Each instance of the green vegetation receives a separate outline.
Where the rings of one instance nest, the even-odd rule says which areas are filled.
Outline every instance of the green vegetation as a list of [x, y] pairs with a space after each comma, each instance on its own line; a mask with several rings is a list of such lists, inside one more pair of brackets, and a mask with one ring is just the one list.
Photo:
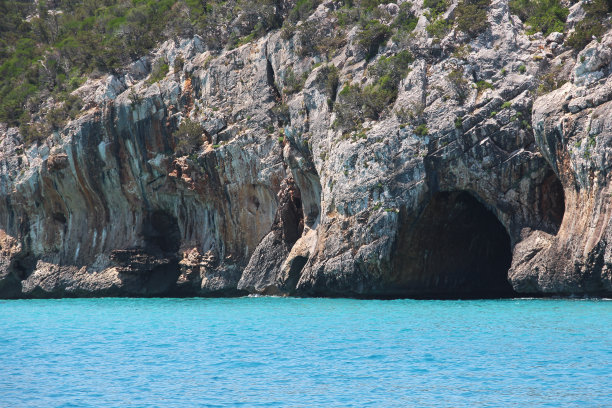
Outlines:
[[304, 72], [301, 76], [297, 76], [290, 66], [286, 71], [284, 80], [285, 84], [283, 91], [286, 94], [293, 94], [299, 92], [303, 87], [306, 80], [308, 76], [308, 72]]
[[168, 74], [169, 70], [169, 66], [167, 62], [168, 61], [161, 61], [161, 62], [154, 66], [151, 73], [149, 79], [146, 81], [150, 84], [153, 84], [158, 82], [164, 78]]
[[470, 89], [469, 82], [465, 79], [461, 70], [457, 69], [453, 69], [447, 76], [447, 79], [454, 93], [454, 98], [460, 103], [458, 104], [463, 104], [469, 95]]
[[481, 81], [477, 81], [476, 83], [478, 94], [480, 94], [486, 90], [489, 89], [493, 89], [493, 85], [489, 82], [484, 80], [479, 80]]
[[461, 0], [455, 10], [455, 21], [458, 30], [464, 32], [473, 37], [485, 31], [488, 26], [487, 13], [487, 9], [490, 4], [490, 0]]
[[[170, 38], [187, 37], [199, 34], [210, 49], [217, 49], [238, 44], [241, 38], [252, 40], [281, 25], [284, 17], [299, 19], [310, 13], [320, 2], [316, 0], [299, 0], [292, 9], [280, 8], [278, 0], [96, 0], [61, 0], [32, 2], [9, 0], [0, 2], [0, 121], [30, 131], [32, 127], [29, 123], [31, 116], [38, 112], [45, 119], [53, 109], [66, 114], [73, 111], [74, 104], [68, 100], [71, 92], [83, 83], [88, 76], [117, 71], [145, 54], [158, 44]], [[167, 74], [169, 67], [162, 64], [152, 75], [150, 81], [155, 82]], [[46, 104], [45, 112], [39, 112], [50, 97], [56, 104]], [[66, 120], [68, 116], [59, 121], [55, 119], [53, 125]], [[37, 128], [49, 127], [36, 125]]]
[[501, 105], [501, 109], [507, 109], [511, 108], [512, 104], [510, 101], [507, 101], [505, 102]]
[[562, 76], [562, 65], [556, 65], [551, 67], [547, 73], [540, 76], [539, 81], [539, 85], [536, 92], [537, 95], [542, 95], [550, 92], [560, 87], [567, 82], [567, 78]]
[[366, 49], [366, 59], [370, 59], [377, 54], [379, 46], [387, 40], [391, 35], [391, 28], [381, 23], [377, 20], [371, 20], [362, 24], [361, 30], [358, 35], [358, 42], [362, 47]]
[[430, 23], [426, 26], [426, 30], [429, 35], [436, 38], [441, 39], [449, 32], [452, 27], [452, 21], [443, 19], [442, 15], [447, 11], [449, 5], [447, 0], [424, 0], [423, 7], [427, 9], [425, 15]]
[[404, 32], [409, 33], [415, 29], [418, 22], [418, 18], [413, 14], [411, 10], [411, 6], [412, 6], [410, 2], [406, 2], [399, 5], [400, 9], [391, 27], [395, 29], [400, 33]]
[[432, 17], [434, 19], [440, 16], [445, 13], [448, 8], [449, 4], [448, 0], [424, 0], [423, 5], [424, 8], [428, 9], [428, 18]]
[[188, 118], [184, 118], [181, 123], [177, 131], [173, 134], [176, 145], [175, 152], [178, 155], [188, 155], [201, 146], [205, 132], [205, 131], [202, 125]]
[[321, 54], [329, 56], [345, 44], [346, 40], [342, 32], [333, 33], [331, 36], [328, 36], [326, 30], [322, 28], [320, 22], [316, 20], [311, 20], [302, 23], [299, 27], [290, 29], [284, 27], [280, 35], [287, 39], [294, 33], [299, 40], [298, 55], [302, 57], [312, 56], [317, 54]]
[[[358, 43], [366, 52], [366, 58], [370, 59], [374, 57], [378, 51], [378, 48], [388, 40], [392, 35], [395, 42], [401, 42], [416, 26], [418, 20], [415, 15], [411, 12], [411, 2], [405, 2], [399, 5], [400, 9], [397, 15], [393, 17], [386, 11], [377, 6], [388, 3], [388, 1], [382, 0], [342, 0], [343, 7], [336, 12], [339, 27], [343, 29], [358, 23], [360, 30], [357, 37]], [[380, 21], [391, 21], [390, 25], [384, 24]]]
[[315, 0], [298, 0], [293, 8], [290, 12], [287, 20], [291, 23], [295, 23], [302, 20], [306, 19], [316, 8], [321, 1]]
[[457, 46], [452, 53], [452, 56], [455, 58], [462, 59], [466, 59], [472, 50], [471, 46], [468, 44], [463, 44]]
[[399, 5], [400, 9], [394, 21], [391, 26], [395, 33], [392, 37], [392, 40], [402, 48], [406, 48], [410, 44], [412, 37], [412, 33], [416, 27], [418, 19], [411, 11], [412, 4], [409, 2], [405, 2]]
[[412, 54], [405, 50], [391, 57], [381, 57], [378, 62], [371, 67], [368, 72], [373, 79], [372, 83], [362, 88], [358, 85], [346, 85], [340, 93], [338, 103], [333, 107], [337, 114], [337, 125], [346, 130], [356, 130], [364, 119], [371, 119], [378, 120], [382, 112], [396, 100], [399, 82], [405, 77], [409, 70], [409, 65], [413, 60]]
[[339, 77], [338, 70], [336, 66], [332, 64], [324, 66], [320, 69], [317, 75], [317, 81], [324, 83], [325, 91], [328, 97], [327, 102], [329, 109], [332, 110], [336, 99], [336, 96], [339, 83]]
[[519, 73], [524, 74], [526, 71], [526, 66], [523, 64], [521, 64], [518, 68]]
[[[417, 19], [412, 12], [410, 3], [404, 1], [395, 17], [379, 5], [389, 3], [384, 0], [339, 0], [336, 13], [339, 27], [331, 32], [318, 21], [307, 21], [308, 17], [323, 0], [298, 0], [291, 2], [276, 0], [61, 0], [32, 2], [8, 0], [0, 2], [0, 122], [20, 127], [35, 141], [39, 136], [36, 131], [45, 132], [78, 113], [69, 95], [89, 77], [110, 73], [120, 73], [123, 67], [141, 57], [165, 40], [200, 35], [208, 49], [232, 48], [256, 39], [272, 29], [282, 28], [283, 39], [296, 34], [300, 40], [299, 54], [330, 56], [346, 43], [346, 31], [356, 24], [359, 28], [357, 40], [369, 60], [376, 55], [380, 46], [393, 36], [396, 43], [404, 43], [417, 24]], [[147, 83], [154, 83], [164, 78], [172, 68], [178, 79], [186, 61], [178, 58], [171, 67], [167, 61], [154, 66]], [[380, 103], [394, 100], [396, 91], [389, 91], [389, 84], [380, 82], [369, 89]], [[293, 93], [300, 90], [304, 78], [289, 72], [284, 92]], [[324, 71], [329, 75], [327, 88], [331, 106], [334, 102], [338, 82], [337, 71]], [[447, 9], [447, 0], [428, 0], [434, 10]], [[31, 125], [32, 117], [53, 119], [53, 124]]]
[[463, 117], [461, 116], [459, 116], [455, 118], [454, 123], [456, 129], [461, 129], [463, 125]]
[[452, 27], [452, 22], [446, 20], [442, 18], [438, 18], [431, 23], [426, 26], [426, 30], [429, 35], [436, 38], [440, 39], [444, 37], [448, 33]]
[[424, 14], [430, 22], [426, 28], [429, 35], [439, 39], [443, 38], [451, 29], [455, 24], [459, 31], [464, 32], [473, 37], [474, 37], [485, 31], [488, 26], [487, 13], [487, 9], [490, 4], [490, 0], [461, 0], [458, 4], [454, 11], [454, 17], [447, 20], [442, 17], [448, 8], [449, 4], [447, 0], [425, 0], [423, 6], [429, 10]]
[[531, 28], [526, 33], [533, 34], [537, 32], [541, 32], [545, 35], [555, 32], [563, 32], [566, 19], [569, 13], [568, 9], [562, 6], [560, 0], [510, 0], [509, 6], [512, 13], [516, 15]]
[[414, 130], [415, 135], [422, 136], [427, 136], [429, 132], [429, 131], [426, 125], [424, 124], [420, 124], [422, 125], [417, 126]]
[[592, 0], [590, 3], [583, 3], [585, 14], [585, 18], [576, 24], [574, 33], [566, 39], [566, 44], [577, 50], [581, 50], [591, 41], [593, 37], [600, 38], [610, 27], [609, 15], [612, 10], [612, 0]]

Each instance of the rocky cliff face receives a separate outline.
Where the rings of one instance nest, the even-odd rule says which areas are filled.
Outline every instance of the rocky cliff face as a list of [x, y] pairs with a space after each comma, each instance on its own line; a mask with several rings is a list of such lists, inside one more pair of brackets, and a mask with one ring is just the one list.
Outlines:
[[[335, 126], [344, 85], [372, 83], [370, 72], [381, 58], [398, 53], [398, 44], [391, 39], [369, 60], [353, 29], [335, 53], [304, 52], [304, 36], [275, 33], [219, 55], [206, 50], [198, 38], [164, 44], [155, 53], [129, 66], [122, 75], [91, 79], [77, 91], [87, 104], [81, 116], [37, 145], [25, 146], [17, 129], [0, 128], [0, 297], [102, 296], [231, 296], [251, 293], [300, 296], [433, 297], [510, 296], [515, 294], [612, 295], [611, 249], [606, 246], [611, 233], [607, 161], [610, 153], [612, 94], [612, 34], [575, 55], [561, 44], [562, 34], [527, 36], [520, 21], [510, 14], [506, 0], [498, 0], [488, 8], [489, 29], [474, 38], [453, 30], [440, 40], [428, 37], [420, 4], [412, 6], [420, 20], [409, 43], [414, 59], [399, 86], [397, 99], [376, 120], [368, 121], [352, 133]], [[199, 142], [186, 155], [175, 130], [187, 119], [200, 123], [204, 131]], [[322, 36], [335, 32], [334, 2], [325, 2], [309, 18]], [[163, 57], [172, 63], [179, 55], [187, 63], [154, 85], [147, 81], [152, 63]], [[567, 84], [542, 96], [540, 84], [552, 72]], [[332, 64], [337, 68], [339, 86], [330, 88], [326, 72]], [[304, 79], [299, 89], [291, 89], [296, 76]], [[389, 16], [398, 11], [392, 4], [385, 6]]]

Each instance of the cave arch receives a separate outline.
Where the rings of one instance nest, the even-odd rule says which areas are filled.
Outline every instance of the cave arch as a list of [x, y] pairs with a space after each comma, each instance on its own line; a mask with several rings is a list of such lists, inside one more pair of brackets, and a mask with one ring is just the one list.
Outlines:
[[401, 216], [401, 226], [392, 262], [392, 277], [398, 296], [422, 298], [489, 298], [509, 297], [516, 295], [506, 277], [512, 261], [511, 240], [506, 230], [497, 217], [471, 194], [465, 191], [437, 192], [421, 213], [416, 217]]

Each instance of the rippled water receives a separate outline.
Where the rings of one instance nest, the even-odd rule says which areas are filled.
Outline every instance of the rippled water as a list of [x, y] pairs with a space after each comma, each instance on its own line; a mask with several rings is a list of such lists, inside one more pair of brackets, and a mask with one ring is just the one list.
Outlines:
[[0, 407], [109, 407], [276, 406], [397, 406], [510, 407], [559, 406], [612, 407], [612, 301], [535, 300], [449, 301], [241, 298], [237, 299], [99, 299], [0, 301]]

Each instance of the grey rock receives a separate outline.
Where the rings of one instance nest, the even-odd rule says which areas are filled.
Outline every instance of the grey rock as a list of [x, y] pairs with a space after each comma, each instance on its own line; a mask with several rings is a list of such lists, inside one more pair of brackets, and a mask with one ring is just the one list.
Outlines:
[[[37, 144], [26, 146], [18, 130], [0, 126], [0, 261], [0, 297], [112, 296], [234, 296], [248, 293], [307, 296], [398, 297], [407, 296], [507, 296], [515, 294], [611, 295], [612, 291], [608, 178], [612, 47], [610, 34], [586, 47], [575, 60], [561, 45], [562, 34], [528, 37], [504, 0], [493, 0], [489, 12], [490, 29], [475, 39], [454, 31], [438, 41], [429, 37], [420, 3], [412, 5], [420, 21], [406, 44], [416, 57], [400, 84], [397, 99], [377, 120], [367, 120], [356, 133], [344, 133], [334, 125], [339, 92], [346, 83], [371, 84], [370, 68], [385, 54], [391, 55], [401, 47], [392, 39], [368, 62], [356, 28], [347, 33], [346, 42], [334, 55], [301, 56], [299, 37], [284, 39], [275, 31], [253, 42], [214, 55], [198, 37], [167, 42], [120, 74], [88, 80], [77, 92], [87, 104], [78, 118]], [[202, 124], [206, 135], [180, 157], [175, 131], [185, 117]], [[184, 68], [151, 85], [147, 80], [151, 66], [164, 58], [171, 64], [179, 56], [185, 59]], [[324, 2], [310, 18], [321, 33], [331, 33], [335, 25], [333, 2]], [[337, 66], [340, 83], [335, 95], [330, 95], [321, 71], [328, 62]], [[551, 72], [568, 83], [536, 99], [544, 77]], [[292, 95], [283, 92], [290, 70], [305, 77], [304, 86]], [[459, 40], [468, 43], [462, 56], [454, 52]], [[383, 7], [392, 14], [397, 6], [391, 2]]]

